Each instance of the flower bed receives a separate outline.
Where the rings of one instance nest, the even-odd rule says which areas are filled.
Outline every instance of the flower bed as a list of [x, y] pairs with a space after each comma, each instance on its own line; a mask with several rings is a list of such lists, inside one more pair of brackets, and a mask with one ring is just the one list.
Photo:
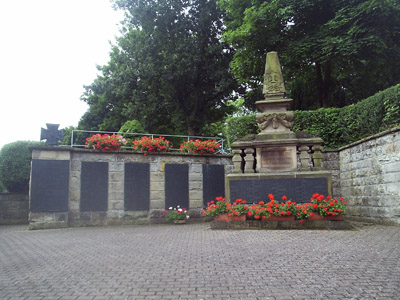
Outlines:
[[260, 201], [258, 204], [246, 204], [246, 200], [238, 199], [234, 203], [229, 203], [222, 197], [217, 197], [216, 201], [212, 201], [208, 203], [206, 208], [202, 211], [204, 216], [218, 217], [219, 215], [226, 214], [227, 218], [219, 218], [226, 221], [231, 221], [242, 215], [246, 215], [248, 220], [277, 221], [299, 220], [301, 223], [307, 220], [322, 220], [314, 217], [320, 215], [323, 220], [340, 220], [342, 215], [345, 211], [345, 205], [346, 201], [342, 198], [338, 200], [318, 194], [314, 194], [308, 203], [299, 204], [290, 200], [283, 196], [280, 201], [276, 200], [273, 194], [268, 194], [269, 202]]

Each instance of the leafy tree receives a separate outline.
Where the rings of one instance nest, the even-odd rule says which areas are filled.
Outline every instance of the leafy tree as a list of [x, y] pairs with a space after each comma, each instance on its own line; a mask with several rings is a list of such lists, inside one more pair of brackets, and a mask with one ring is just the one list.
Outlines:
[[262, 99], [261, 90], [265, 59], [265, 54], [270, 51], [279, 52], [288, 89], [295, 101], [295, 109], [301, 109], [334, 106], [341, 106], [355, 102], [393, 85], [400, 81], [400, 2], [396, 0], [276, 0], [263, 1], [242, 0], [219, 0], [219, 4], [226, 14], [225, 23], [227, 27], [224, 38], [236, 50], [231, 66], [234, 74], [240, 83], [248, 88], [245, 99], [248, 106], [253, 106], [255, 101]]
[[98, 128], [104, 130], [117, 131], [127, 120], [138, 120], [147, 132], [198, 134], [206, 124], [222, 119], [230, 109], [224, 101], [229, 99], [236, 83], [229, 70], [229, 64], [232, 58], [232, 49], [221, 41], [223, 14], [216, 5], [216, 0], [113, 0], [115, 7], [126, 12], [122, 30], [123, 35], [119, 38], [110, 55], [110, 63], [99, 68], [102, 73], [91, 85], [87, 86], [82, 99], [89, 104], [89, 110], [82, 118], [78, 127], [88, 129]]
[[30, 175], [32, 154], [28, 147], [44, 145], [40, 142], [24, 141], [17, 141], [12, 143], [7, 144], [2, 147], [0, 153], [0, 180], [4, 185], [9, 192], [28, 192], [29, 188], [29, 181]]

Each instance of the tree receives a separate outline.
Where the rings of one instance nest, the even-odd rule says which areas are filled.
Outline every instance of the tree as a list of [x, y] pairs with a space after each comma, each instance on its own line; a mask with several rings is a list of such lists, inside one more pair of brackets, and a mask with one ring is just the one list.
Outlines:
[[127, 120], [138, 120], [146, 131], [158, 133], [187, 133], [191, 135], [199, 134], [206, 123], [220, 120], [230, 108], [226, 104], [236, 86], [236, 82], [229, 70], [229, 64], [232, 58], [232, 49], [221, 41], [223, 15], [216, 5], [216, 0], [114, 0], [114, 4], [116, 8], [125, 10], [126, 14], [122, 30], [123, 35], [119, 38], [110, 55], [110, 63], [99, 68], [102, 73], [91, 85], [87, 86], [82, 99], [89, 104], [89, 110], [82, 118], [79, 127], [89, 129], [96, 127], [104, 130], [117, 131]]
[[289, 91], [294, 99], [296, 109], [335, 106], [342, 106], [363, 99], [400, 81], [400, 2], [396, 0], [277, 0], [263, 1], [241, 0], [220, 0], [219, 4], [226, 14], [225, 23], [227, 27], [224, 38], [236, 50], [231, 66], [234, 74], [240, 83], [248, 88], [245, 99], [249, 107], [262, 97], [260, 90], [264, 68], [266, 51], [278, 51]]

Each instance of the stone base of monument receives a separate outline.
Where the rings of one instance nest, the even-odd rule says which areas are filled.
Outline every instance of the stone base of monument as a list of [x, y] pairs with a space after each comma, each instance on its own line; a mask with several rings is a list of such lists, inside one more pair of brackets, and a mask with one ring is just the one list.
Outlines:
[[219, 229], [248, 230], [314, 230], [352, 230], [356, 228], [349, 222], [344, 220], [342, 221], [305, 221], [302, 223], [299, 221], [271, 221], [265, 222], [258, 220], [248, 220], [241, 222], [238, 221], [234, 222], [219, 222], [215, 221], [211, 222], [211, 229]]
[[225, 177], [225, 195], [227, 200], [232, 202], [238, 199], [244, 199], [248, 203], [257, 203], [260, 201], [269, 201], [268, 194], [273, 194], [278, 201], [282, 196], [286, 196], [287, 200], [291, 200], [300, 203], [309, 202], [311, 196], [315, 193], [326, 195], [332, 195], [332, 177], [330, 172], [324, 171], [304, 171], [302, 172], [263, 173], [246, 173], [230, 174]]

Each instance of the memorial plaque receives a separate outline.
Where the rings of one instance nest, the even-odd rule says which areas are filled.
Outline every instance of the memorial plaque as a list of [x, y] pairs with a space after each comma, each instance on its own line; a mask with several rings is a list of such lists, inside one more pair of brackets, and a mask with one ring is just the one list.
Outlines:
[[297, 161], [296, 146], [288, 146], [286, 147], [269, 147], [257, 148], [257, 162], [259, 166], [258, 168], [259, 172], [278, 171], [295, 171], [297, 167]]
[[80, 211], [108, 211], [108, 162], [82, 162], [81, 171], [81, 188]]
[[230, 198], [231, 202], [241, 198], [245, 200], [249, 203], [257, 203], [260, 201], [269, 201], [268, 196], [269, 192], [273, 194], [278, 201], [284, 194], [287, 198], [299, 203], [309, 202], [310, 198], [314, 193], [318, 193], [328, 195], [328, 179], [325, 177], [318, 177], [316, 178], [274, 178], [268, 179], [230, 180], [229, 191], [230, 189]]
[[165, 164], [165, 208], [167, 209], [170, 207], [177, 207], [178, 205], [182, 208], [189, 208], [189, 189], [188, 168], [188, 164]]
[[32, 159], [32, 168], [30, 192], [30, 212], [63, 212], [68, 211], [69, 187], [70, 160], [44, 160]]
[[204, 164], [202, 168], [203, 170], [203, 204], [206, 206], [209, 201], [215, 200], [215, 198], [220, 196], [225, 197], [225, 174], [223, 165], [214, 165]]
[[149, 210], [150, 206], [150, 163], [126, 163], [125, 166], [124, 193], [124, 204], [126, 210], [136, 211]]

